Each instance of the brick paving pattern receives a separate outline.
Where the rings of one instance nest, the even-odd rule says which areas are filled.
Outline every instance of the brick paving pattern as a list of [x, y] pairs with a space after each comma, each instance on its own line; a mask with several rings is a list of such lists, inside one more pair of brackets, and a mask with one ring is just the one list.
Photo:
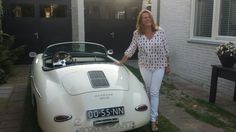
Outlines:
[[29, 70], [29, 66], [25, 65], [20, 65], [15, 68], [13, 73], [14, 74], [10, 75], [9, 79], [6, 84], [0, 85], [0, 132], [19, 132], [21, 123], [22, 121], [24, 110], [24, 104], [27, 88], [28, 76]]

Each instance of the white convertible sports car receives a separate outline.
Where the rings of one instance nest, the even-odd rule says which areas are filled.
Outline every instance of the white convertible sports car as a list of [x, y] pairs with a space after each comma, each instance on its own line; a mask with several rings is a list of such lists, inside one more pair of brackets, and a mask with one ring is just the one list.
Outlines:
[[150, 109], [148, 97], [146, 94], [143, 84], [123, 65], [117, 65], [115, 59], [108, 55], [113, 51], [109, 50], [107, 51], [105, 47], [97, 43], [81, 42], [65, 42], [63, 43], [59, 43], [48, 46], [43, 53], [35, 55], [34, 58], [31, 69], [31, 79], [32, 101], [37, 113], [38, 121], [40, 128], [45, 132], [96, 132], [100, 131], [102, 132], [109, 131], [113, 132], [118, 131], [125, 131], [137, 128], [146, 125], [150, 119]]

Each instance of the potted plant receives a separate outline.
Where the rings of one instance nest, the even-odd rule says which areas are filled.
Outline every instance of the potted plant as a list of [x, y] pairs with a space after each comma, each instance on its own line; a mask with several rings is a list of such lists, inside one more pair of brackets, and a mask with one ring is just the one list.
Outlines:
[[222, 66], [227, 67], [228, 67], [232, 68], [236, 62], [236, 44], [235, 44], [231, 42], [226, 42], [228, 43], [221, 44], [216, 48], [216, 52], [222, 65]]

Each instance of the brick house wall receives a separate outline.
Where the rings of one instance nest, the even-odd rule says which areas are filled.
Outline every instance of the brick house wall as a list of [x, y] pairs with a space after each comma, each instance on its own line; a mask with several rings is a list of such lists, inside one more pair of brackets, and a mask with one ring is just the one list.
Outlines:
[[[167, 35], [170, 52], [171, 63], [172, 73], [173, 73], [196, 84], [201, 85], [205, 89], [209, 91], [211, 76], [211, 65], [216, 64], [220, 64], [217, 56], [215, 53], [216, 44], [206, 44], [196, 43], [190, 42], [190, 33], [191, 11], [191, 0], [162, 0], [160, 3], [160, 24], [162, 28], [166, 31]], [[233, 82], [224, 79], [218, 78], [218, 92], [229, 95], [229, 96], [233, 96], [234, 84]]]

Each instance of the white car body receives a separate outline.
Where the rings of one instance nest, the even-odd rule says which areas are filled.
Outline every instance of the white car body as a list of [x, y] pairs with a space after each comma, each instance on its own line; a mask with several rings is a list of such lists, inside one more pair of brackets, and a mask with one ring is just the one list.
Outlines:
[[[84, 60], [88, 59], [89, 61], [96, 60], [95, 62], [76, 63], [64, 65], [64, 64], [58, 67], [49, 67], [45, 66], [48, 60], [44, 58], [46, 52], [39, 54], [33, 60], [31, 71], [31, 80], [32, 102], [36, 109], [39, 126], [45, 132], [95, 132], [99, 131], [103, 132], [108, 131], [114, 132], [115, 131], [124, 131], [138, 128], [147, 124], [150, 120], [150, 111], [149, 100], [142, 83], [123, 65], [118, 65], [113, 62], [117, 61], [106, 54], [102, 55], [113, 61], [107, 62], [99, 61], [99, 57], [90, 57], [80, 58], [76, 55], [75, 63], [77, 60]], [[54, 46], [68, 44], [81, 44], [81, 42], [66, 42], [53, 45]], [[96, 53], [100, 56], [102, 53]], [[88, 44], [93, 45], [95, 43], [90, 43]]]

